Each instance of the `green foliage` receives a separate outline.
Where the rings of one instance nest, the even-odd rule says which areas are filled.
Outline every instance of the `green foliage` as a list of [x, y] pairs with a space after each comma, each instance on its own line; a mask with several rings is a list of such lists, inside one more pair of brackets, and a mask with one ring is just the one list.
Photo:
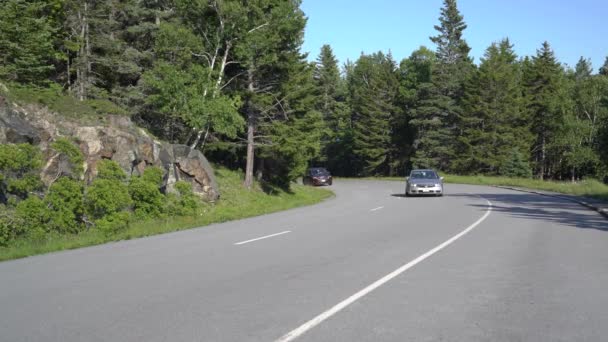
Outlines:
[[556, 59], [550, 46], [546, 41], [533, 58], [530, 66], [526, 72], [526, 85], [527, 105], [531, 119], [531, 130], [535, 139], [533, 146], [536, 173], [541, 179], [548, 175], [548, 169], [553, 160], [559, 157], [559, 146], [555, 142], [559, 131], [564, 122], [564, 114], [568, 109], [568, 100], [566, 82], [563, 68]]
[[177, 191], [177, 195], [171, 194], [167, 194], [167, 198], [164, 211], [168, 216], [185, 216], [194, 215], [196, 211], [200, 206], [200, 200], [194, 194], [190, 183], [183, 181], [179, 181], [175, 183], [175, 188]]
[[502, 167], [500, 172], [503, 176], [515, 178], [532, 178], [532, 170], [528, 162], [518, 148], [513, 148], [510, 159], [507, 159]]
[[321, 155], [313, 161], [312, 165], [326, 164], [335, 175], [349, 175], [351, 171], [350, 161], [352, 160], [352, 147], [351, 111], [347, 102], [347, 84], [341, 77], [337, 59], [329, 45], [323, 45], [316, 62], [313, 74], [315, 85], [317, 89], [315, 93], [319, 94], [314, 108], [321, 113], [324, 125], [321, 137]]
[[457, 149], [455, 142], [458, 134], [459, 119], [462, 114], [462, 107], [461, 102], [464, 94], [465, 84], [473, 69], [472, 61], [468, 55], [470, 48], [462, 36], [467, 27], [457, 7], [456, 0], [444, 0], [444, 4], [441, 10], [440, 25], [434, 26], [439, 35], [430, 38], [437, 46], [436, 55], [437, 59], [432, 70], [432, 77], [431, 82], [421, 84], [418, 94], [418, 106], [412, 113], [410, 123], [415, 130], [416, 138], [414, 142], [416, 151], [412, 161], [414, 167], [428, 167], [448, 170], [452, 168], [451, 161], [456, 157]]
[[521, 158], [530, 151], [532, 137], [529, 131], [527, 114], [524, 107], [523, 89], [521, 82], [521, 69], [509, 40], [505, 39], [498, 43], [494, 43], [487, 49], [479, 69], [469, 81], [463, 102], [464, 112], [461, 118], [461, 126], [464, 132], [459, 138], [460, 152], [453, 162], [453, 168], [461, 173], [472, 173], [499, 174], [501, 167], [513, 158], [513, 147], [519, 151], [517, 155]]
[[68, 233], [76, 233], [83, 228], [82, 216], [84, 215], [84, 188], [81, 182], [65, 177], [61, 177], [51, 185], [47, 194], [43, 200], [50, 212], [50, 219], [45, 228], [50, 231], [58, 232], [63, 234]]
[[[333, 195], [328, 190], [296, 185], [288, 192], [280, 191], [272, 195], [263, 192], [256, 183], [252, 191], [245, 190], [242, 186], [243, 173], [220, 168], [216, 172], [217, 180], [222, 190], [222, 200], [212, 205], [207, 205], [196, 209], [195, 214], [183, 217], [162, 218], [155, 220], [135, 220], [128, 216], [128, 212], [121, 213], [119, 217], [114, 216], [101, 222], [97, 220], [95, 229], [83, 231], [76, 235], [42, 235], [39, 241], [32, 239], [14, 241], [4, 248], [0, 248], [0, 261], [56, 251], [101, 244], [106, 242], [130, 239], [203, 226], [215, 223], [261, 215], [297, 207], [314, 204]], [[111, 220], [112, 224], [105, 223]], [[184, 184], [187, 190], [188, 185]]]
[[126, 212], [117, 212], [109, 215], [104, 216], [103, 218], [96, 221], [96, 228], [100, 230], [104, 235], [109, 236], [113, 236], [126, 229], [127, 229], [131, 221], [131, 217], [130, 213]]
[[72, 96], [65, 93], [63, 88], [54, 82], [44, 86], [38, 86], [10, 83], [7, 97], [16, 102], [25, 104], [30, 103], [36, 103], [44, 106], [64, 117], [72, 119], [95, 119], [97, 123], [99, 120], [99, 115], [127, 115], [128, 113], [122, 108], [108, 100], [102, 99], [88, 100], [80, 101]]
[[8, 80], [26, 83], [46, 83], [47, 79], [54, 67], [52, 61], [56, 53], [54, 46], [54, 37], [56, 30], [48, 16], [48, 9], [44, 1], [10, 0], [5, 0], [0, 3], [0, 52], [0, 78]]
[[99, 219], [109, 215], [129, 209], [132, 204], [132, 202], [127, 185], [116, 179], [111, 179], [97, 178], [87, 189], [85, 199], [85, 211], [92, 219]]
[[152, 184], [154, 184], [159, 187], [162, 185], [163, 181], [163, 176], [164, 172], [161, 168], [157, 167], [147, 167], [144, 171], [144, 172], [142, 176], [143, 180]]
[[145, 177], [132, 177], [128, 187], [128, 191], [133, 201], [134, 212], [136, 216], [141, 218], [148, 217], [157, 217], [160, 215], [163, 204], [164, 197], [160, 191], [159, 186], [157, 182], [151, 182]]
[[158, 58], [174, 65], [178, 65], [182, 67], [187, 67], [196, 61], [195, 54], [200, 54], [204, 49], [201, 39], [187, 27], [174, 23], [162, 22], [154, 39], [154, 50]]
[[0, 144], [0, 172], [3, 174], [0, 178], [0, 197], [2, 197], [4, 191], [22, 198], [26, 198], [29, 193], [41, 190], [43, 185], [40, 179], [38, 172], [42, 164], [42, 158], [40, 150], [35, 146], [28, 144], [20, 144], [16, 145], [10, 144]]
[[97, 164], [97, 179], [117, 181], [120, 182], [126, 180], [127, 176], [124, 171], [117, 162], [111, 160], [101, 159]]
[[68, 139], [66, 138], [59, 138], [51, 144], [51, 148], [61, 155], [63, 155], [67, 157], [72, 167], [72, 177], [77, 179], [81, 176], [84, 169], [83, 165], [84, 161], [83, 155], [78, 146], [77, 146]]
[[7, 189], [8, 193], [16, 195], [22, 198], [26, 198], [29, 194], [33, 192], [42, 190], [44, 185], [41, 180], [39, 174], [29, 173], [20, 178], [15, 178], [7, 180]]
[[20, 222], [21, 220], [21, 225], [16, 232], [16, 236], [23, 236], [40, 235], [41, 230], [47, 231], [46, 228], [51, 218], [51, 211], [43, 200], [36, 196], [31, 196], [17, 204], [15, 212], [15, 215]]
[[0, 170], [4, 173], [14, 173], [18, 175], [22, 175], [30, 171], [40, 168], [42, 164], [41, 154], [38, 147], [28, 144], [21, 144], [17, 145], [7, 144], [0, 144]]
[[360, 175], [373, 175], [384, 174], [388, 172], [390, 163], [391, 133], [391, 127], [396, 118], [400, 114], [395, 102], [398, 95], [398, 82], [395, 71], [396, 66], [390, 55], [386, 56], [380, 52], [370, 56], [362, 55], [357, 62], [349, 81], [349, 89], [351, 93], [353, 114], [355, 121], [353, 134], [354, 151], [355, 157], [359, 164], [357, 170]]
[[240, 105], [240, 100], [238, 96], [231, 97], [218, 94], [212, 95], [214, 84], [209, 75], [214, 71], [196, 64], [184, 70], [165, 62], [158, 62], [152, 70], [143, 75], [143, 79], [147, 94], [146, 103], [168, 117], [182, 120], [189, 127], [196, 130], [210, 129], [214, 132], [231, 137], [236, 137], [237, 133], [241, 132], [244, 124], [242, 117], [237, 113]]
[[23, 228], [23, 222], [15, 214], [15, 209], [0, 203], [0, 246], [6, 246], [11, 241], [15, 239], [19, 234]]

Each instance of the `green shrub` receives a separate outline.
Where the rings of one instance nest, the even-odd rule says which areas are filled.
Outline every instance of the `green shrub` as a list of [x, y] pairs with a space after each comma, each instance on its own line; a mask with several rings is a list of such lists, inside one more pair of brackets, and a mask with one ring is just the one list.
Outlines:
[[41, 153], [38, 147], [28, 144], [0, 144], [0, 170], [3, 173], [13, 173], [18, 177], [30, 171], [39, 169], [42, 164], [42, 160]]
[[19, 219], [15, 213], [15, 210], [7, 206], [0, 204], [0, 246], [5, 246], [17, 236], [19, 230], [23, 226], [23, 222]]
[[40, 150], [35, 146], [28, 144], [0, 144], [0, 179], [0, 194], [7, 192], [25, 199], [30, 192], [42, 189], [43, 185], [40, 179], [38, 172], [42, 164], [42, 159]]
[[149, 182], [155, 184], [159, 187], [162, 186], [163, 180], [163, 176], [164, 172], [161, 168], [157, 167], [149, 167], [144, 170], [143, 177], [143, 179], [147, 182]]
[[200, 203], [199, 199], [194, 195], [191, 184], [185, 181], [178, 181], [175, 185], [176, 189], [180, 195], [180, 202], [182, 207], [187, 214], [192, 214], [198, 207]]
[[110, 236], [128, 228], [130, 221], [131, 217], [130, 213], [126, 212], [119, 212], [108, 215], [101, 219], [96, 221], [96, 228], [103, 232], [106, 236]]
[[125, 184], [119, 181], [110, 179], [96, 179], [86, 191], [85, 206], [86, 213], [93, 219], [100, 219], [106, 216], [128, 209], [132, 203], [131, 198], [129, 195], [128, 188]]
[[123, 116], [128, 115], [127, 111], [114, 103], [108, 100], [98, 99], [88, 100], [84, 102], [89, 105], [97, 114], [102, 114], [106, 115], [108, 114], [115, 115], [119, 115]]
[[84, 170], [83, 166], [84, 160], [83, 156], [79, 148], [73, 143], [69, 140], [65, 138], [59, 138], [50, 145], [56, 152], [64, 155], [68, 158], [73, 169], [73, 178], [78, 179]]
[[98, 173], [97, 175], [97, 179], [111, 180], [120, 181], [124, 181], [127, 177], [126, 173], [122, 169], [119, 164], [114, 161], [110, 160], [102, 159], [97, 164], [97, 169]]
[[191, 184], [185, 181], [179, 181], [175, 183], [175, 188], [179, 194], [168, 194], [167, 197], [164, 211], [171, 216], [190, 216], [195, 214], [201, 202], [193, 193]]
[[518, 178], [532, 178], [532, 170], [529, 164], [526, 160], [524, 156], [519, 150], [515, 148], [512, 152], [510, 158], [506, 161], [504, 166], [501, 169], [501, 174], [507, 177]]
[[133, 201], [135, 215], [138, 217], [158, 217], [160, 214], [163, 206], [164, 196], [160, 191], [157, 183], [146, 181], [145, 177], [133, 177], [130, 182], [129, 187], [129, 193]]
[[39, 174], [35, 173], [25, 174], [22, 178], [16, 178], [8, 179], [7, 184], [7, 189], [8, 193], [16, 195], [22, 198], [26, 198], [31, 193], [35, 191], [40, 191], [45, 187], [41, 180]]
[[15, 214], [20, 221], [21, 225], [15, 232], [16, 237], [21, 235], [30, 236], [36, 232], [36, 230], [45, 229], [48, 225], [51, 216], [51, 212], [45, 203], [41, 199], [36, 196], [31, 196], [17, 204]]
[[83, 185], [79, 182], [66, 177], [62, 177], [52, 184], [44, 201], [51, 210], [50, 219], [48, 226], [49, 230], [61, 233], [76, 233], [82, 229], [82, 217], [84, 213], [83, 192]]

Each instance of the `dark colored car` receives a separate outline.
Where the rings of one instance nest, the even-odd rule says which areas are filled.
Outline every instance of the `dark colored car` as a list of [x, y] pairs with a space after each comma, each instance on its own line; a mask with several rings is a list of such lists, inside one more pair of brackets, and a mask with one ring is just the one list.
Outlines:
[[327, 169], [318, 167], [313, 168], [309, 168], [303, 178], [303, 185], [312, 185], [316, 186], [327, 185], [332, 185], [333, 180], [331, 175]]

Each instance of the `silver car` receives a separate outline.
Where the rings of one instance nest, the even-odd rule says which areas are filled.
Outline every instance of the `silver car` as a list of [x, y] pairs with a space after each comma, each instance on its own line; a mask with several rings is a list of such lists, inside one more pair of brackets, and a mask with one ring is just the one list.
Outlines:
[[426, 195], [443, 196], [444, 192], [443, 185], [443, 177], [440, 177], [434, 170], [426, 169], [421, 169], [417, 170], [412, 170], [410, 174], [406, 179], [405, 196], [418, 195]]

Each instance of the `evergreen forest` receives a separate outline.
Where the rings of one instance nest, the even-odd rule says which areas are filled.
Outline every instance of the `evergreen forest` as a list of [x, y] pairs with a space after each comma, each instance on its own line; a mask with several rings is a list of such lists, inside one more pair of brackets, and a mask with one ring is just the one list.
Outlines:
[[499, 37], [476, 62], [465, 39], [468, 26], [455, 0], [444, 0], [428, 47], [421, 47], [399, 62], [388, 52], [363, 53], [356, 61], [338, 61], [329, 45], [323, 46], [315, 60], [301, 51], [307, 18], [296, 0], [4, 0], [0, 5], [0, 80], [5, 87], [30, 89], [47, 94], [57, 94], [95, 105], [107, 114], [126, 115], [162, 139], [201, 149], [213, 163], [245, 171], [244, 187], [251, 187], [255, 178], [286, 187], [310, 166], [324, 166], [337, 176], [401, 176], [413, 168], [435, 168], [445, 173], [494, 175], [575, 181], [586, 177], [605, 180], [608, 173], [608, 58], [597, 74], [587, 58], [583, 56], [573, 69], [558, 61], [549, 42], [540, 42], [535, 56], [517, 56], [512, 40]]

